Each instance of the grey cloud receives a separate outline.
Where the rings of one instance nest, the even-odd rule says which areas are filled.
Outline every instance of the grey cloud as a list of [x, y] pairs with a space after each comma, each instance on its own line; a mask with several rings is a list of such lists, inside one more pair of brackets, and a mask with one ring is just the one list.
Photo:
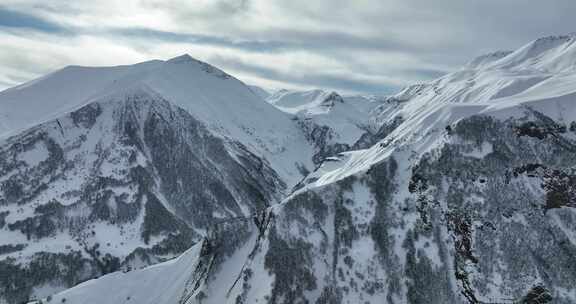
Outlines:
[[405, 75], [411, 76], [415, 78], [419, 77], [423, 79], [432, 79], [440, 77], [446, 74], [446, 71], [442, 70], [434, 69], [407, 69], [404, 72]]
[[246, 39], [233, 39], [232, 37], [182, 33], [142, 28], [114, 28], [104, 32], [109, 34], [142, 39], [153, 39], [163, 41], [219, 46], [233, 48], [255, 52], [276, 52], [292, 50], [305, 50], [324, 51], [329, 52], [336, 49], [347, 50], [369, 50], [403, 52], [411, 52], [416, 53], [425, 51], [409, 44], [398, 41], [380, 40], [375, 37], [366, 38], [354, 36], [349, 34], [336, 32], [310, 32], [284, 29], [280, 29], [275, 31], [264, 31], [266, 38], [265, 40]]
[[399, 88], [391, 84], [387, 84], [382, 82], [378, 82], [354, 79], [350, 77], [337, 76], [321, 72], [312, 72], [297, 76], [280, 72], [274, 69], [240, 61], [230, 58], [219, 56], [213, 56], [210, 60], [213, 64], [225, 69], [231, 69], [249, 74], [260, 78], [310, 87], [319, 88], [327, 88], [356, 93], [378, 94], [383, 95], [392, 93]]
[[44, 19], [40, 17], [34, 15], [12, 10], [8, 9], [4, 7], [0, 6], [0, 27], [8, 28], [25, 29], [36, 30], [36, 31], [52, 33], [64, 34], [71, 33], [68, 29], [58, 24]]
[[[186, 46], [211, 46], [215, 63], [238, 72], [237, 76], [252, 75], [292, 84], [329, 87], [371, 93], [391, 90], [394, 86], [390, 83], [372, 82], [358, 79], [398, 79], [394, 83], [407, 83], [434, 78], [455, 69], [481, 54], [502, 49], [514, 49], [538, 37], [569, 32], [576, 28], [576, 19], [572, 16], [576, 8], [576, 0], [529, 1], [523, 0], [372, 0], [355, 1], [339, 0], [224, 0], [202, 1], [168, 0], [141, 0], [140, 9], [163, 13], [172, 21], [165, 26], [135, 27], [128, 22], [91, 28], [77, 28], [54, 22], [60, 13], [68, 19], [76, 15], [88, 15], [92, 12], [81, 2], [73, 3], [62, 0], [45, 0], [35, 4], [4, 7], [0, 6], [0, 26], [15, 31], [23, 29], [36, 31], [56, 36], [69, 35], [96, 37], [131, 48], [138, 52], [153, 56], [157, 54], [144, 52], [148, 45], [170, 44], [179, 49], [173, 52], [187, 53]], [[338, 76], [322, 72], [321, 62], [314, 62], [316, 72], [298, 73], [305, 76], [287, 75], [272, 63], [265, 68], [246, 60], [246, 53], [270, 56], [295, 53], [312, 55], [328, 62], [337, 62], [344, 71]], [[0, 66], [16, 66], [10, 61], [11, 54], [17, 55], [18, 50], [7, 50], [0, 59]], [[47, 68], [26, 66], [24, 61], [19, 67], [30, 72]], [[290, 64], [288, 55], [274, 64]], [[230, 55], [230, 50], [239, 52], [237, 56]], [[42, 58], [41, 49], [34, 58]]]
[[141, 39], [153, 39], [163, 41], [204, 45], [218, 46], [232, 48], [254, 52], [271, 52], [297, 48], [295, 46], [279, 41], [236, 40], [225, 37], [223, 37], [204, 35], [172, 32], [141, 28], [123, 28], [121, 29], [111, 29], [107, 32], [113, 35], [117, 35]]
[[191, 19], [206, 18], [206, 19], [225, 18], [233, 16], [242, 13], [251, 8], [251, 0], [213, 0], [209, 2], [209, 5], [199, 8], [198, 3], [184, 0], [143, 0], [142, 5], [147, 8], [166, 11], [176, 19], [181, 22], [185, 22]]

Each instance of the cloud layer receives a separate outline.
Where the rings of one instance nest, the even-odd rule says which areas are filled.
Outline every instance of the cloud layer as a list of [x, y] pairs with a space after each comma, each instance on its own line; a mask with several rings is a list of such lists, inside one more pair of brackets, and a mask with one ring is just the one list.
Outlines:
[[477, 55], [500, 49], [513, 49], [538, 37], [569, 32], [576, 28], [576, 19], [571, 15], [576, 9], [576, 0], [531, 1], [525, 0], [354, 0], [194, 0], [102, 0], [96, 1], [40, 0], [4, 0], [0, 6], [0, 89], [18, 84], [69, 64], [92, 65], [108, 65], [129, 64], [152, 59], [165, 59], [186, 53], [217, 66], [249, 83], [274, 88], [328, 88], [350, 93], [385, 94], [411, 83], [432, 79], [457, 68]]

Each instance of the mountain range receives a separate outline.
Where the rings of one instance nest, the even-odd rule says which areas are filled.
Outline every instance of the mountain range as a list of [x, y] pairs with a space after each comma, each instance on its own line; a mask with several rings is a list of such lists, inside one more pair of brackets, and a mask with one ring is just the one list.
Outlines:
[[105, 67], [68, 67], [0, 93], [0, 302], [201, 304], [214, 303], [567, 303], [576, 303], [576, 57], [576, 35], [541, 37], [515, 51], [500, 51], [478, 57], [460, 69], [433, 81], [411, 85], [392, 96], [351, 96], [325, 90], [300, 91], [286, 90], [271, 91], [244, 83], [217, 68], [184, 55], [165, 61], [155, 60], [127, 66]]

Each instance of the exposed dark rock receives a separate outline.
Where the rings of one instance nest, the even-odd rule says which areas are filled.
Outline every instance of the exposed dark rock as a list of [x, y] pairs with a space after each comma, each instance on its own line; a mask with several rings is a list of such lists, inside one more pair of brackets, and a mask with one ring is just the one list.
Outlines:
[[521, 301], [522, 304], [542, 304], [549, 303], [553, 301], [553, 298], [549, 291], [544, 286], [538, 285], [532, 288], [528, 293]]
[[518, 175], [526, 173], [529, 177], [535, 177], [535, 171], [538, 169], [543, 168], [541, 169], [545, 169], [547, 168], [540, 164], [535, 163], [537, 164], [528, 164], [518, 167], [514, 168], [513, 173], [514, 177], [518, 177]]
[[33, 287], [48, 283], [52, 283], [61, 282], [69, 286], [93, 277], [99, 274], [93, 262], [83, 257], [80, 252], [75, 251], [66, 254], [60, 253], [57, 254], [44, 252], [39, 252], [32, 256], [30, 263], [26, 265], [22, 265], [15, 263], [13, 259], [5, 259], [0, 261], [0, 291], [0, 295], [10, 303], [20, 303], [28, 301]]
[[526, 122], [516, 127], [514, 127], [514, 131], [516, 135], [520, 137], [525, 136], [533, 137], [542, 140], [548, 137], [548, 135], [553, 136], [558, 136], [558, 134], [566, 133], [566, 126], [561, 125], [557, 124], [545, 125], [541, 125], [531, 121], [530, 122]]
[[6, 224], [6, 217], [11, 213], [8, 211], [2, 211], [4, 212], [0, 212], [0, 229], [2, 229]]
[[269, 249], [266, 255], [265, 262], [265, 266], [275, 277], [271, 296], [270, 303], [294, 303], [307, 301], [303, 292], [317, 289], [316, 279], [310, 269], [311, 258], [309, 252], [311, 245], [302, 241], [294, 241], [290, 244], [277, 235], [275, 228], [272, 228], [269, 232]]
[[368, 148], [387, 137], [391, 133], [399, 126], [404, 122], [403, 118], [400, 116], [395, 116], [392, 121], [383, 123], [380, 127], [376, 133], [368, 132], [364, 133], [354, 144], [351, 149], [353, 150], [364, 149]]
[[96, 123], [97, 117], [101, 114], [102, 110], [100, 105], [96, 103], [92, 103], [85, 106], [75, 111], [70, 113], [73, 123], [77, 126], [81, 126], [85, 128], [90, 128]]
[[546, 203], [545, 208], [546, 210], [564, 207], [569, 207], [576, 208], [576, 174], [567, 173], [559, 170], [548, 170], [545, 175], [542, 186], [546, 193]]
[[23, 250], [27, 245], [28, 244], [18, 244], [14, 245], [10, 244], [5, 244], [7, 245], [0, 245], [0, 255], [11, 253]]

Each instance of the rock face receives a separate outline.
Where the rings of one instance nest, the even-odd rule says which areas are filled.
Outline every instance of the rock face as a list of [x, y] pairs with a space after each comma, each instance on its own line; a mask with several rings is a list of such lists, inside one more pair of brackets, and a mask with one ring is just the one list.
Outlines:
[[[346, 138], [336, 124], [320, 123], [334, 116], [347, 99], [331, 97], [330, 110], [318, 115], [317, 107], [291, 98], [290, 103], [307, 109], [293, 113], [293, 125], [301, 130], [311, 152], [306, 156], [318, 164], [280, 203], [276, 204], [286, 186], [275, 162], [256, 156], [248, 146], [216, 136], [191, 117], [167, 101], [146, 102], [155, 95], [133, 95], [115, 106], [130, 110], [131, 99], [147, 111], [133, 111], [135, 127], [126, 127], [125, 119], [104, 119], [120, 123], [98, 124], [112, 107], [91, 105], [80, 113], [47, 124], [55, 131], [27, 145], [24, 136], [8, 140], [5, 148], [17, 144], [4, 168], [23, 167], [18, 172], [25, 172], [33, 159], [40, 173], [62, 170], [59, 159], [69, 159], [74, 147], [98, 143], [87, 132], [83, 143], [66, 145], [58, 137], [58, 125], [67, 126], [76, 123], [79, 130], [111, 127], [115, 145], [99, 163], [118, 177], [107, 183], [80, 182], [91, 187], [77, 209], [70, 211], [71, 201], [59, 201], [33, 206], [32, 199], [43, 194], [39, 181], [18, 182], [20, 178], [33, 178], [31, 174], [3, 178], [3, 197], [15, 206], [30, 206], [19, 212], [33, 218], [27, 223], [16, 224], [10, 213], [0, 213], [0, 225], [18, 232], [22, 240], [0, 248], [8, 255], [28, 250], [35, 243], [25, 240], [28, 230], [32, 241], [53, 231], [45, 219], [98, 216], [87, 227], [121, 221], [117, 216], [122, 204], [133, 206], [139, 196], [143, 221], [138, 225], [141, 248], [131, 256], [158, 260], [188, 240], [196, 243], [179, 258], [143, 269], [108, 275], [53, 295], [51, 301], [77, 303], [118, 303], [135, 300], [139, 303], [237, 303], [567, 303], [576, 303], [576, 138], [575, 75], [559, 65], [571, 62], [572, 37], [542, 38], [517, 51], [482, 57], [457, 72], [428, 83], [409, 87], [396, 95], [384, 98], [365, 114], [369, 127]], [[70, 269], [86, 262], [95, 274], [113, 270], [113, 265], [136, 265], [131, 258], [115, 261], [101, 246], [58, 258], [70, 260]], [[38, 149], [29, 148], [43, 143], [49, 162], [38, 161]], [[146, 189], [122, 196], [125, 183]], [[20, 265], [6, 258], [1, 267], [17, 270]], [[120, 151], [126, 151], [127, 161], [111, 162]], [[327, 149], [334, 143], [346, 144], [339, 151]], [[199, 181], [188, 172], [206, 172]], [[43, 286], [23, 280], [24, 286]], [[69, 275], [90, 274], [69, 270]], [[82, 280], [64, 275], [61, 280]], [[107, 204], [101, 204], [109, 188]], [[43, 229], [27, 230], [30, 224]], [[13, 290], [11, 301], [20, 294]], [[143, 235], [148, 230], [148, 245]], [[25, 267], [39, 267], [37, 262]], [[146, 216], [154, 218], [146, 224]]]

